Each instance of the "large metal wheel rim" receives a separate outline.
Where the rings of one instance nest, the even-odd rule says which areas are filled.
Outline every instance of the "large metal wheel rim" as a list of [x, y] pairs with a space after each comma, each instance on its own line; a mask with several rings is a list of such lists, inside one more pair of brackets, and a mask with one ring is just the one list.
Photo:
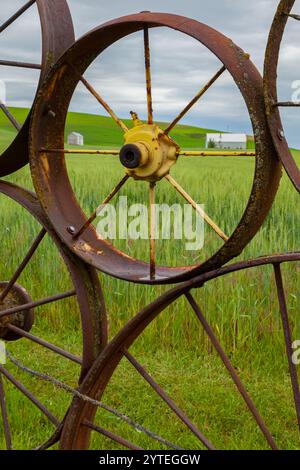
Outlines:
[[[156, 284], [164, 284], [182, 281], [201, 273], [221, 266], [240, 253], [257, 232], [269, 211], [277, 190], [281, 174], [281, 168], [272, 143], [265, 116], [261, 78], [258, 71], [251, 63], [248, 56], [227, 38], [209, 27], [196, 21], [174, 15], [150, 13], [141, 13], [112, 21], [94, 30], [82, 38], [67, 51], [52, 71], [39, 95], [35, 106], [31, 125], [30, 144], [30, 158], [32, 175], [35, 187], [44, 209], [60, 237], [74, 253], [98, 269], [118, 278], [139, 283]], [[104, 241], [95, 240], [95, 232], [90, 228], [74, 242], [72, 235], [67, 231], [67, 226], [76, 223], [80, 226], [86, 222], [86, 218], [78, 205], [69, 181], [63, 155], [53, 152], [48, 160], [46, 153], [40, 154], [40, 148], [63, 148], [63, 133], [58, 131], [58, 127], [64, 123], [68, 105], [78, 80], [73, 68], [68, 72], [68, 64], [77, 59], [77, 73], [82, 74], [96, 56], [114, 42], [131, 33], [142, 29], [144, 25], [151, 27], [166, 26], [184, 33], [198, 40], [214, 53], [225, 65], [240, 89], [248, 107], [255, 135], [257, 151], [255, 177], [248, 204], [240, 222], [228, 241], [209, 259], [199, 266], [186, 268], [157, 268], [157, 279], [149, 279], [149, 270], [147, 264], [127, 256], [123, 256], [121, 252]], [[50, 107], [56, 117], [44, 114], [46, 97], [46, 106]], [[88, 56], [87, 49], [98, 44], [98, 49]], [[95, 246], [85, 251], [82, 246], [90, 245], [91, 239]], [[57, 167], [60, 167], [59, 178], [57, 176]], [[98, 252], [104, 253], [100, 258]]]
[[[39, 82], [37, 87], [36, 96], [41, 85], [45, 77], [48, 73], [55, 62], [66, 49], [71, 46], [75, 39], [72, 19], [68, 5], [66, 0], [36, 0], [41, 25], [42, 43], [42, 53], [41, 72]], [[30, 112], [22, 127], [13, 141], [0, 157], [0, 177], [8, 175], [25, 166], [29, 162], [28, 147], [28, 140], [31, 114]]]
[[[209, 272], [181, 284], [163, 294], [142, 310], [126, 324], [108, 344], [99, 356], [83, 382], [79, 390], [82, 394], [101, 401], [103, 394], [120, 362], [128, 350], [155, 318], [159, 315], [171, 304], [183, 295], [189, 294], [191, 290], [201, 287], [207, 282], [231, 273], [271, 265], [280, 272], [281, 263], [300, 262], [300, 252], [294, 252], [262, 257], [230, 265], [226, 267]], [[89, 425], [94, 419], [98, 408], [79, 398], [74, 398], [73, 403], [66, 417], [60, 443], [62, 449], [85, 449], [89, 446], [92, 427]], [[263, 422], [261, 429], [265, 426], [267, 435], [270, 440], [269, 444], [273, 450], [277, 448], [271, 434]], [[300, 402], [294, 397], [296, 410], [298, 415], [298, 424], [300, 432]], [[299, 383], [293, 386], [298, 389], [299, 396]], [[294, 373], [297, 367], [294, 363]]]
[[[46, 218], [34, 193], [8, 182], [0, 181], [0, 195], [5, 195], [27, 210], [42, 226], [52, 238], [56, 245], [66, 265], [75, 289], [80, 312], [82, 335], [82, 358], [78, 376], [79, 383], [83, 380], [95, 359], [107, 342], [107, 324], [103, 293], [99, 281], [96, 271], [74, 256], [67, 248], [63, 246]], [[55, 443], [59, 440], [62, 427], [62, 422], [48, 441], [40, 446], [42, 448], [47, 448]]]
[[267, 118], [273, 141], [283, 165], [294, 187], [300, 192], [300, 171], [292, 155], [286, 140], [278, 106], [273, 106], [278, 102], [277, 87], [277, 71], [279, 60], [280, 48], [288, 18], [296, 0], [281, 0], [272, 24], [269, 36], [266, 52], [264, 68], [264, 93]]

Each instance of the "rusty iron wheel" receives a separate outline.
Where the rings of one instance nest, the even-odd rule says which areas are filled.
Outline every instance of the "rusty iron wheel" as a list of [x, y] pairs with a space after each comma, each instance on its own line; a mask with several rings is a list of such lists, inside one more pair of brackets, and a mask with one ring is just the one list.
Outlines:
[[[35, 195], [28, 191], [8, 182], [0, 181], [0, 196], [8, 198], [20, 208], [31, 216], [41, 225], [41, 229], [24, 257], [9, 280], [2, 280], [0, 284], [0, 340], [4, 341], [10, 354], [16, 354], [31, 368], [33, 354], [38, 354], [41, 365], [46, 362], [49, 352], [53, 365], [53, 358], [65, 368], [74, 366], [74, 382], [78, 384], [82, 381], [95, 359], [106, 343], [107, 339], [106, 326], [106, 315], [103, 295], [96, 271], [74, 256], [60, 241], [45, 216]], [[31, 405], [25, 419], [30, 419], [30, 410], [36, 414], [37, 409], [49, 437], [49, 441], [43, 444], [39, 443], [40, 448], [47, 448], [59, 440], [60, 433], [64, 416], [58, 416], [39, 400], [38, 395], [40, 390], [39, 386], [33, 394], [19, 377], [24, 377], [20, 371], [14, 369], [7, 358], [7, 366], [0, 364], [0, 420], [3, 427], [3, 439], [7, 449], [12, 449], [14, 444], [14, 435], [15, 429], [11, 429], [12, 422], [19, 422], [16, 417], [9, 414], [9, 401], [10, 393], [14, 393], [14, 401], [20, 392], [19, 399]], [[71, 290], [50, 296], [45, 294], [33, 302], [26, 290], [17, 283], [22, 274], [28, 268], [40, 245], [48, 234], [56, 246], [69, 273], [72, 286]], [[76, 355], [65, 350], [63, 345], [58, 346], [52, 343], [47, 334], [38, 324], [41, 313], [36, 310], [38, 306], [55, 306], [59, 312], [59, 300], [75, 298], [78, 304], [79, 320], [79, 343]], [[77, 315], [77, 305], [69, 303], [70, 316]], [[12, 248], [9, 255], [14, 255], [16, 241], [11, 238]], [[63, 320], [60, 315], [60, 330], [63, 331]], [[36, 287], [34, 280], [29, 287]], [[22, 343], [28, 342], [28, 349]], [[38, 290], [40, 293], [42, 288], [39, 284]], [[28, 358], [26, 351], [31, 351]], [[41, 277], [39, 283], [44, 284]], [[18, 351], [21, 346], [26, 348]], [[34, 435], [30, 442], [34, 442]], [[5, 262], [3, 254], [2, 262]], [[67, 410], [67, 404], [63, 412]], [[2, 231], [6, 230], [3, 225]], [[31, 223], [27, 221], [29, 227]]]
[[[156, 299], [131, 319], [109, 343], [96, 360], [80, 387], [80, 393], [93, 399], [100, 400], [112, 381], [112, 387], [107, 393], [114, 393], [114, 400], [118, 401], [118, 389], [114, 388], [114, 377], [122, 360], [129, 363], [132, 367], [132, 371], [148, 385], [169, 408], [172, 413], [173, 425], [177, 432], [179, 443], [182, 436], [182, 430], [177, 424], [175, 428], [175, 421], [181, 422], [197, 440], [200, 447], [196, 447], [193, 440], [193, 448], [214, 450], [215, 446], [201, 430], [201, 424], [197, 423], [182, 410], [162, 387], [156, 381], [134, 355], [132, 348], [150, 324], [168, 307], [182, 296], [186, 297], [188, 303], [208, 338], [211, 345], [223, 363], [244, 403], [255, 422], [267, 446], [274, 450], [278, 448], [275, 437], [272, 433], [272, 423], [266, 415], [268, 426], [264, 420], [249, 394], [236, 369], [218, 339], [218, 335], [209, 323], [190, 290], [201, 288], [207, 283], [223, 276], [236, 273], [242, 270], [257, 269], [269, 265], [273, 267], [278, 299], [278, 308], [280, 312], [289, 373], [295, 408], [295, 431], [300, 430], [300, 402], [299, 381], [297, 373], [297, 367], [292, 359], [292, 322], [289, 317], [282, 275], [281, 265], [286, 263], [298, 269], [300, 258], [300, 252], [296, 252], [263, 257], [230, 265], [201, 275], [183, 283], [168, 291]], [[96, 416], [97, 407], [83, 399], [76, 397], [73, 401], [65, 421], [60, 444], [62, 449], [85, 449], [89, 447], [96, 449], [92, 436], [101, 435], [117, 443], [118, 447], [124, 447], [134, 450], [141, 449], [138, 445], [125, 439], [113, 430], [106, 428], [100, 418]], [[178, 443], [163, 441], [161, 436], [153, 435], [154, 442], [150, 440], [148, 449], [156, 449], [158, 439], [166, 447], [178, 449]], [[139, 380], [139, 394], [147, 396], [148, 390], [142, 391]], [[209, 434], [209, 427], [205, 421], [205, 434]], [[179, 393], [181, 403], [184, 397]], [[136, 401], [137, 415], [139, 405]], [[182, 381], [185, 373], [181, 373]], [[126, 369], [126, 374], [132, 373]]]
[[292, 9], [296, 0], [281, 0], [272, 24], [270, 32], [266, 51], [264, 69], [264, 92], [266, 112], [270, 130], [275, 147], [286, 171], [295, 188], [300, 192], [300, 171], [294, 158], [289, 148], [288, 143], [285, 137], [285, 133], [280, 114], [280, 107], [291, 107], [300, 106], [300, 104], [292, 101], [283, 102], [278, 100], [277, 83], [277, 71], [280, 59], [280, 49], [285, 30], [288, 20], [300, 21], [300, 16], [292, 13]]
[[[194, 20], [170, 14], [144, 12], [111, 21], [95, 29], [76, 42], [63, 56], [51, 71], [35, 103], [30, 132], [30, 159], [32, 176], [38, 196], [47, 215], [61, 240], [79, 257], [101, 271], [123, 280], [147, 284], [165, 284], [187, 280], [196, 275], [219, 267], [240, 254], [259, 229], [268, 213], [274, 199], [281, 175], [281, 166], [272, 142], [265, 115], [261, 76], [246, 54], [229, 39], [211, 28]], [[91, 223], [96, 215], [96, 210], [89, 219], [83, 212], [73, 192], [65, 162], [64, 127], [69, 104], [76, 87], [80, 81], [90, 91], [124, 131], [128, 145], [120, 151], [120, 159], [125, 168], [125, 176], [106, 198], [102, 206], [112, 198], [131, 176], [148, 181], [150, 202], [154, 201], [155, 183], [163, 176], [193, 207], [194, 202], [169, 173], [169, 169], [180, 154], [180, 150], [168, 136], [169, 131], [226, 69], [230, 73], [246, 104], [252, 124], [256, 148], [256, 160], [254, 180], [248, 203], [240, 221], [231, 235], [227, 237], [205, 213], [200, 214], [222, 239], [221, 248], [201, 264], [185, 267], [173, 267], [155, 266], [155, 248], [152, 223], [150, 237], [150, 263], [143, 262], [127, 255], [100, 239]], [[153, 139], [161, 139], [159, 146], [160, 155], [168, 154], [163, 160], [163, 165], [157, 164], [159, 156], [152, 166], [147, 164], [147, 172], [143, 172], [138, 165], [149, 157], [149, 145], [134, 141], [132, 147], [127, 128], [108, 105], [82, 75], [94, 59], [115, 42], [137, 31], [144, 32], [145, 63], [147, 86], [148, 119], [147, 132], [153, 135]], [[167, 27], [185, 34], [200, 42], [222, 62], [222, 67], [162, 134], [153, 123], [149, 38], [149, 30], [159, 27]], [[133, 123], [139, 127], [140, 122], [136, 113], [132, 112]]]
[[[12, 16], [0, 25], [0, 34], [4, 32], [11, 24], [18, 20], [20, 16], [36, 3], [41, 25], [42, 55], [40, 64], [27, 63], [16, 61], [0, 60], [0, 65], [40, 70], [40, 76], [37, 91], [43, 82], [43, 80], [55, 62], [60, 56], [75, 40], [72, 19], [66, 0], [29, 0]], [[29, 159], [28, 152], [28, 138], [30, 118], [30, 113], [22, 126], [18, 123], [4, 103], [0, 102], [0, 107], [15, 129], [18, 133], [7, 149], [0, 156], [0, 177], [8, 175], [16, 171], [26, 165]]]

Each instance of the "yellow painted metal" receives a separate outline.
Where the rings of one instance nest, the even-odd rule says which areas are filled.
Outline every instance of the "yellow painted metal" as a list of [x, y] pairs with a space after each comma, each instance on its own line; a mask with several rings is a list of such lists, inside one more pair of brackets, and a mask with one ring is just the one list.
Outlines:
[[180, 151], [179, 155], [182, 156], [232, 156], [255, 156], [256, 154], [255, 152], [245, 151], [224, 151], [221, 150], [217, 151]]
[[141, 164], [136, 168], [131, 169], [127, 168], [126, 173], [136, 179], [152, 182], [158, 181], [166, 175], [177, 160], [180, 149], [178, 145], [168, 136], [164, 134], [163, 130], [154, 124], [143, 124], [138, 118], [137, 114], [132, 112], [134, 127], [124, 134], [124, 141], [125, 145], [130, 144], [136, 145], [139, 149], [142, 157], [141, 160]]

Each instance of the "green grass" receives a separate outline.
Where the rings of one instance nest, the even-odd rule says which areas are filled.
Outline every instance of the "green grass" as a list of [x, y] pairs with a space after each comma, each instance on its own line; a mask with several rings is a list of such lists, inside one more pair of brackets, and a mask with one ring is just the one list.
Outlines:
[[[272, 269], [268, 267], [230, 275], [211, 282], [194, 293], [197, 299], [264, 418], [280, 448], [300, 449], [281, 327]], [[150, 325], [133, 347], [134, 354], [215, 445], [223, 449], [248, 449], [267, 448], [264, 441], [223, 367], [185, 301], [181, 299], [166, 310]], [[198, 202], [204, 202], [207, 211], [228, 234], [236, 225], [245, 207], [253, 176], [254, 159], [247, 157], [188, 158], [180, 160], [171, 173]], [[199, 448], [199, 443], [173, 415], [130, 366], [122, 362], [104, 397], [105, 402], [117, 407], [137, 421], [185, 448]], [[284, 174], [276, 201], [262, 228], [238, 259], [244, 259], [276, 252], [298, 250], [300, 241], [299, 196]], [[122, 174], [118, 160], [111, 157], [75, 156], [67, 159], [71, 181], [83, 207], [89, 213], [109, 191]], [[0, 200], [1, 221], [2, 225], [0, 279], [8, 279], [24, 255], [38, 229], [38, 225], [25, 211], [3, 196]], [[36, 309], [36, 320], [32, 332], [75, 353], [80, 353], [81, 347], [78, 307], [72, 298], [49, 306]], [[71, 288], [66, 269], [51, 241], [46, 238], [19, 281], [35, 299]], [[164, 291], [167, 287], [147, 287], [125, 283], [101, 274], [109, 318], [110, 338], [141, 308]], [[8, 405], [16, 448], [33, 447], [48, 436], [51, 428], [44, 417], [20, 394], [8, 385]], [[36, 345], [24, 340], [9, 345], [9, 350], [28, 365], [50, 374], [72, 385], [76, 385], [77, 367]], [[106, 118], [71, 114], [67, 129], [83, 132], [88, 146], [117, 146], [119, 142], [114, 125]], [[63, 392], [9, 367], [57, 416], [62, 417], [71, 398]], [[300, 340], [300, 318], [299, 265], [286, 265], [283, 270], [293, 337]], [[204, 253], [187, 253], [182, 241], [158, 243], [158, 261], [172, 265], [198, 261], [204, 258]], [[151, 441], [104, 412], [99, 412], [98, 423], [147, 448], [153, 448]], [[146, 185], [130, 183], [121, 192], [127, 194], [130, 202], [147, 202]], [[147, 245], [145, 241], [121, 242], [117, 245], [131, 255], [147, 259]], [[200, 143], [189, 134], [203, 132], [182, 126], [176, 132], [181, 135], [183, 147], [196, 148]], [[173, 203], [181, 199], [164, 183], [158, 185], [158, 202]], [[25, 168], [6, 179], [32, 189], [29, 170]], [[211, 231], [206, 228], [206, 253], [214, 252], [219, 242]], [[112, 449], [119, 447], [104, 438], [95, 436], [93, 447]], [[11, 134], [9, 128], [3, 128], [0, 120], [0, 144], [4, 149]], [[0, 427], [0, 448], [5, 447]], [[25, 111], [19, 110], [19, 121], [25, 116]], [[300, 164], [300, 153], [295, 151], [296, 158]]]
[[[68, 115], [66, 126], [66, 136], [73, 131], [81, 133], [84, 137], [85, 145], [89, 148], [97, 147], [106, 148], [118, 148], [123, 143], [122, 136], [122, 131], [118, 132], [118, 129], [112, 119], [108, 117], [71, 112]], [[206, 134], [212, 132], [221, 132], [217, 130], [201, 128], [184, 125], [178, 125], [172, 133], [172, 137], [183, 149], [205, 148], [205, 142]], [[2, 112], [0, 115], [0, 130], [1, 128], [0, 143], [2, 149], [6, 144], [11, 140], [16, 133]], [[28, 109], [22, 108], [9, 108], [13, 115], [20, 124], [24, 122], [28, 114]], [[248, 147], [253, 149], [253, 140], [250, 136], [248, 139]], [[124, 118], [124, 122], [128, 127], [132, 127], [132, 121]], [[158, 123], [163, 129], [168, 125], [165, 123]]]

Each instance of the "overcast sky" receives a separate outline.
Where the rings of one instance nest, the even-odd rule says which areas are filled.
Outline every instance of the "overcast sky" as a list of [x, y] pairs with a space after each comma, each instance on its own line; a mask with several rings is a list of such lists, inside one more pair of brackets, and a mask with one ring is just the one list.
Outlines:
[[[116, 17], [145, 10], [170, 12], [197, 19], [224, 33], [250, 54], [257, 67], [262, 71], [266, 43], [271, 23], [279, 0], [209, 0], [126, 0], [69, 0], [77, 38], [103, 22]], [[205, 48], [195, 41], [179, 33], [164, 29], [151, 30], [151, 41], [154, 109], [156, 120], [171, 120], [215, 72], [220, 64]], [[86, 76], [120, 116], [129, 117], [129, 110], [136, 110], [143, 119], [146, 115], [142, 35], [138, 33], [119, 42], [107, 50], [87, 71]], [[199, 126], [238, 132], [251, 132], [251, 127], [244, 104], [229, 74], [224, 74], [183, 121]], [[0, 36], [0, 57], [4, 59], [40, 62], [40, 28], [35, 5]], [[290, 19], [282, 49], [282, 57], [279, 71], [280, 99], [290, 100], [293, 92], [292, 83], [298, 79], [300, 89], [300, 23]], [[35, 93], [38, 71], [1, 67], [0, 79], [5, 81], [7, 104], [13, 106], [30, 106]], [[99, 107], [97, 102], [80, 86], [72, 99], [71, 110], [105, 114]], [[300, 110], [288, 110], [283, 113], [285, 128], [291, 144], [300, 148], [299, 135]], [[0, 20], [1, 24], [23, 4], [26, 0], [1, 0]], [[296, 0], [294, 11], [300, 14], [300, 0]]]

